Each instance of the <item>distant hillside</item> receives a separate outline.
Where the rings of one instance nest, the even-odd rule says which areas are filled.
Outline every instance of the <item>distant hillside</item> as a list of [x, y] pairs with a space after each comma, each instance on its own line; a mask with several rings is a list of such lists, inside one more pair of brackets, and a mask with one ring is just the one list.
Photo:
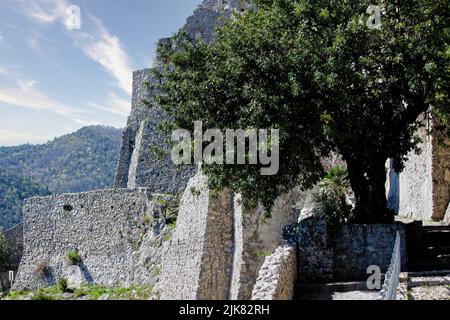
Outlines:
[[35, 196], [45, 196], [50, 194], [48, 189], [32, 182], [28, 179], [18, 176], [13, 173], [8, 171], [3, 168], [0, 168], [0, 228], [8, 229], [19, 223], [22, 219], [22, 204], [24, 199]]
[[[93, 126], [83, 128], [72, 134], [65, 135], [43, 145], [25, 145], [14, 147], [0, 147], [0, 166], [3, 170], [2, 175], [0, 201], [0, 227], [3, 220], [12, 220], [4, 217], [17, 216], [17, 209], [14, 204], [22, 198], [41, 194], [43, 190], [48, 190], [51, 194], [81, 192], [112, 187], [115, 173], [121, 140], [122, 130], [110, 127]], [[17, 192], [6, 193], [7, 188], [16, 188]], [[23, 184], [25, 188], [20, 188], [16, 184]]]

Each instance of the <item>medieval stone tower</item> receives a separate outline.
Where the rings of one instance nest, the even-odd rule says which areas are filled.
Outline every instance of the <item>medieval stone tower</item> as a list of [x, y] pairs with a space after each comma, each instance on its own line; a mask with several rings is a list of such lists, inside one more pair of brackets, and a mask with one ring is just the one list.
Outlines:
[[[147, 69], [134, 72], [133, 77], [132, 111], [123, 134], [123, 139], [115, 182], [116, 188], [127, 188], [144, 187], [149, 188], [152, 192], [179, 193], [184, 191], [188, 179], [194, 175], [196, 168], [176, 168], [169, 159], [162, 160], [152, 152], [151, 146], [163, 147], [163, 139], [156, 129], [157, 124], [163, 120], [164, 116], [158, 108], [150, 110], [143, 101], [151, 101], [152, 97], [147, 93], [146, 84], [156, 81], [151, 75], [151, 70]], [[195, 11], [193, 15], [188, 18], [186, 24], [183, 28], [194, 39], [202, 39], [209, 42], [214, 40], [214, 30], [220, 24], [221, 18], [227, 19], [235, 12], [239, 12], [241, 8], [238, 0], [206, 0]], [[158, 68], [161, 64], [158, 55], [154, 58], [154, 68]], [[171, 42], [170, 38], [160, 39], [157, 46]]]

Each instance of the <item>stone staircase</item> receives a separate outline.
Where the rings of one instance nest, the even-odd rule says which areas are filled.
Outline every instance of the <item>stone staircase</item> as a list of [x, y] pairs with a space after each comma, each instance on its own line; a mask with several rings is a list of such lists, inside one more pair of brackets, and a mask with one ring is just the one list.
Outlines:
[[315, 300], [377, 300], [379, 297], [379, 291], [368, 291], [366, 282], [335, 282], [337, 283], [311, 284], [296, 284], [295, 291], [294, 300], [314, 301]]
[[410, 255], [408, 265], [408, 272], [420, 272], [440, 270], [450, 270], [450, 226], [424, 226], [422, 232], [422, 245], [418, 248], [413, 248], [414, 254]]

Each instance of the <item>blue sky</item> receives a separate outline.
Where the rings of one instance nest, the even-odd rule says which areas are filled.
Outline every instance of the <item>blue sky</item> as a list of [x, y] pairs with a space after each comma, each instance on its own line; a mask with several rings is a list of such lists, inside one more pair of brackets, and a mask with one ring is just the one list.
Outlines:
[[[184, 25], [186, 19], [203, 0], [0, 0], [0, 146], [28, 143], [43, 143], [63, 134], [72, 132], [86, 125], [99, 124], [124, 127], [130, 108], [132, 71], [152, 66], [155, 44], [159, 38], [170, 36]], [[71, 30], [68, 26], [67, 7], [77, 5], [81, 10], [81, 30]]]

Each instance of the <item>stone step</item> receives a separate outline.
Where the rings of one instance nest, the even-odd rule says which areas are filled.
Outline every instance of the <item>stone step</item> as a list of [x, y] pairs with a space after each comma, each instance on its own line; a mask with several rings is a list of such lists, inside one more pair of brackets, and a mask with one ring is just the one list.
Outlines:
[[450, 269], [446, 270], [438, 270], [419, 272], [409, 272], [406, 274], [408, 278], [421, 277], [450, 277]]
[[359, 291], [363, 291], [367, 290], [367, 282], [337, 282], [335, 283], [328, 283], [322, 284], [318, 283], [306, 284], [297, 284], [295, 289], [298, 294], [327, 294], [335, 292], [344, 292]]
[[450, 229], [425, 229], [424, 227], [423, 239], [425, 246], [444, 247], [450, 247]]
[[423, 257], [422, 259], [412, 262], [408, 265], [407, 270], [409, 272], [425, 272], [431, 270], [446, 270], [450, 269], [450, 258], [446, 257], [442, 257], [438, 256], [439, 257]]
[[408, 282], [408, 285], [410, 288], [427, 286], [431, 287], [436, 286], [446, 286], [450, 285], [450, 275], [448, 276], [432, 276], [414, 277], [410, 278]]
[[437, 240], [446, 241], [450, 240], [450, 229], [448, 228], [425, 228], [424, 227], [423, 232], [424, 241], [433, 241]]
[[378, 300], [380, 296], [379, 291], [370, 291], [366, 290], [362, 290], [345, 292], [336, 292], [317, 294], [307, 294], [296, 296], [294, 300], [301, 301], [315, 301], [334, 300], [349, 301], [356, 300], [360, 301], [361, 300]]
[[434, 256], [441, 255], [450, 255], [450, 246], [446, 246], [438, 247], [431, 246], [427, 248], [425, 248], [425, 251], [429, 254], [436, 255]]

